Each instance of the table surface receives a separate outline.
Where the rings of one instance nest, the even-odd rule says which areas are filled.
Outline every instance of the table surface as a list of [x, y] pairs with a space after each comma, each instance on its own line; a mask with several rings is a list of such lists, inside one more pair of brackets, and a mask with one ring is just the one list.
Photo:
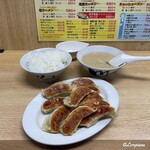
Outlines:
[[[89, 144], [94, 145], [95, 150], [99, 146], [99, 142], [106, 140], [146, 140], [150, 140], [150, 61], [142, 61], [129, 64], [125, 66], [116, 73], [105, 80], [109, 82], [117, 89], [120, 99], [119, 109], [117, 113], [117, 117], [114, 118], [109, 125], [100, 132], [94, 136], [87, 140], [87, 142], [81, 142], [78, 146], [72, 147], [77, 149], [88, 148]], [[6, 50], [2, 53], [0, 53], [0, 113], [0, 141], [17, 141], [28, 141], [26, 144], [26, 149], [29, 145], [38, 148], [42, 145], [36, 143], [27, 136], [24, 131], [22, 127], [22, 119], [23, 113], [29, 102], [39, 93], [42, 88], [46, 88], [50, 84], [43, 83], [33, 76], [29, 74], [22, 69], [19, 64], [20, 58], [28, 51], [22, 50]], [[58, 81], [80, 77], [91, 77], [75, 59], [68, 68], [64, 72], [61, 77], [56, 81]], [[141, 55], [145, 56], [150, 55], [150, 51], [126, 51], [127, 54], [140, 56]]]

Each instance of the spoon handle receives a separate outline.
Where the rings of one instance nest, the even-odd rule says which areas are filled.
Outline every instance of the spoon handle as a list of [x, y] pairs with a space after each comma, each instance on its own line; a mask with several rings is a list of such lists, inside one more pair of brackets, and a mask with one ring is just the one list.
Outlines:
[[125, 54], [121, 54], [117, 56], [110, 60], [109, 63], [110, 64], [114, 66], [119, 66], [123, 64], [130, 63], [137, 61], [150, 60], [150, 56], [133, 56]]
[[124, 62], [129, 63], [133, 62], [138, 61], [150, 60], [150, 56], [131, 56], [126, 54], [122, 54], [122, 56], [121, 56]]

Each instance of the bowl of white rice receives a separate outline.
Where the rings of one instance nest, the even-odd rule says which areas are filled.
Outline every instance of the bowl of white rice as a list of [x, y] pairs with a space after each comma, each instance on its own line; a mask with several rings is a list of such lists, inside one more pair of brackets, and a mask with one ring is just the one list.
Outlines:
[[37, 77], [41, 80], [48, 82], [51, 82], [55, 80], [66, 68], [70, 65], [72, 61], [72, 57], [71, 56], [68, 52], [54, 48], [39, 48], [41, 49], [37, 49], [30, 51], [21, 57], [20, 62], [21, 67], [26, 71], [30, 73], [31, 73]]

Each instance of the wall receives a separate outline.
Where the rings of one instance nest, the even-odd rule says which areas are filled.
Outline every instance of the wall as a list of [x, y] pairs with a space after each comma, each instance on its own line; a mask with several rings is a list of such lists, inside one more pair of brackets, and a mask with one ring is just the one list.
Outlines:
[[[15, 49], [21, 50], [26, 49], [28, 50], [43, 47], [55, 47], [55, 45], [59, 42], [52, 42], [54, 41], [48, 42], [39, 42], [37, 32], [36, 17], [34, 4], [34, 0], [0, 0], [0, 21], [1, 19], [0, 28], [0, 48], [9, 49]], [[98, 41], [100, 42], [90, 42], [91, 45], [97, 44], [114, 46], [123, 50], [150, 50], [150, 42], [102, 42]]]

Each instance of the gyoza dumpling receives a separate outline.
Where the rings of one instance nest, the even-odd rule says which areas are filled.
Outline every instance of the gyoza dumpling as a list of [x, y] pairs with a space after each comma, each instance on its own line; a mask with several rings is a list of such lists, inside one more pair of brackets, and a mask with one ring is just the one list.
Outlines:
[[74, 88], [81, 86], [87, 86], [91, 85], [92, 86], [96, 86], [96, 85], [91, 79], [84, 77], [80, 78], [77, 79], [72, 81], [71, 86]]
[[[97, 111], [90, 115], [86, 117], [81, 121], [80, 126], [90, 127], [91, 126], [97, 123], [97, 121], [101, 119], [102, 117], [109, 116], [113, 116], [115, 115], [115, 111], [113, 107], [111, 106], [110, 105], [110, 104], [104, 101], [96, 101], [95, 99], [94, 104], [97, 109]], [[88, 103], [84, 104], [85, 106], [90, 104], [91, 106], [91, 103]]]
[[63, 101], [65, 97], [54, 97], [50, 99], [49, 99], [43, 103], [42, 108], [41, 108], [44, 113], [50, 113], [51, 112], [60, 106], [63, 105]]
[[68, 98], [67, 96], [64, 100], [64, 104], [67, 106], [72, 107], [77, 107], [81, 100], [87, 95], [93, 92], [94, 91], [85, 86], [81, 86], [79, 87], [78, 87], [74, 90], [72, 92]]
[[59, 129], [62, 122], [68, 115], [71, 111], [71, 110], [70, 108], [63, 105], [63, 106], [58, 107], [51, 115], [47, 116], [43, 124], [42, 129], [45, 131], [55, 133], [59, 132]]
[[50, 98], [55, 96], [62, 95], [68, 93], [70, 93], [72, 90], [72, 88], [69, 84], [65, 83], [57, 83], [55, 84], [54, 84], [43, 90], [42, 91], [42, 95], [47, 98]]
[[79, 104], [79, 105], [83, 105], [83, 104], [97, 100], [101, 101], [104, 99], [98, 94], [100, 93], [94, 92], [91, 93], [84, 97], [80, 103]]
[[72, 111], [64, 121], [61, 126], [60, 128], [60, 132], [65, 135], [72, 135], [77, 129], [79, 125], [83, 118], [95, 112], [97, 109], [96, 110], [94, 106], [94, 108], [92, 107], [84, 106], [80, 106], [78, 107]]

